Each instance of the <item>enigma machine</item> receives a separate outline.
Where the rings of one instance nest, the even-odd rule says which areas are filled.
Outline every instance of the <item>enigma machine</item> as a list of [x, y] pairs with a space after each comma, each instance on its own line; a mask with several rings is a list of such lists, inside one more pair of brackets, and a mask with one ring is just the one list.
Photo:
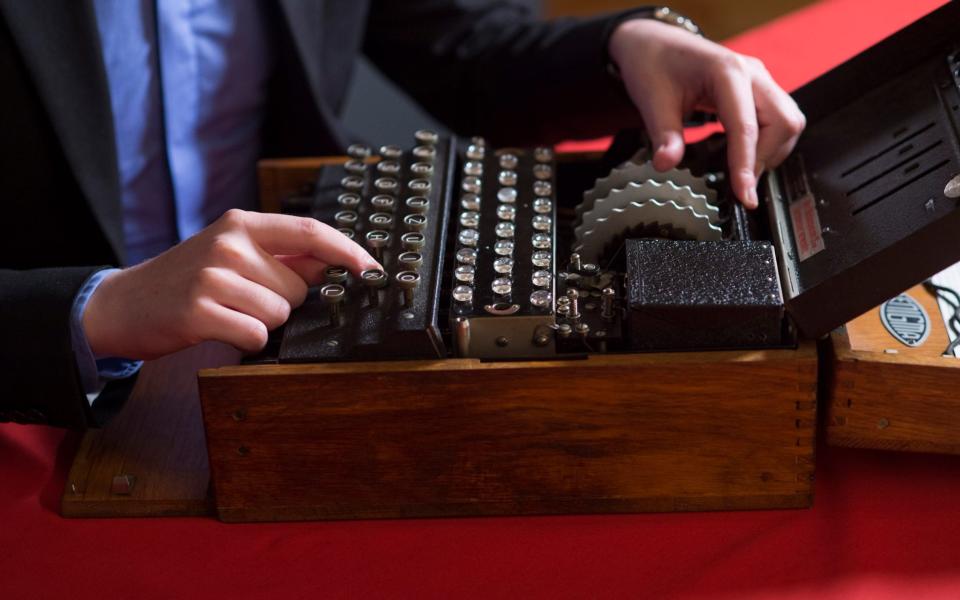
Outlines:
[[726, 179], [724, 137], [717, 135], [689, 148], [682, 168], [664, 173], [652, 169], [642, 134], [624, 131], [605, 154], [558, 154], [551, 148], [497, 148], [481, 138], [458, 139], [420, 130], [404, 145], [352, 146], [346, 158], [264, 163], [265, 203], [331, 224], [377, 257], [384, 269], [354, 274], [334, 265], [263, 353], [238, 366], [202, 371], [200, 383], [216, 510], [223, 520], [339, 518], [800, 507], [812, 502], [818, 371], [817, 339], [960, 259], [960, 135], [960, 8], [950, 4], [802, 88], [795, 95], [810, 123], [793, 155], [760, 183], [761, 208], [747, 213], [733, 198]]

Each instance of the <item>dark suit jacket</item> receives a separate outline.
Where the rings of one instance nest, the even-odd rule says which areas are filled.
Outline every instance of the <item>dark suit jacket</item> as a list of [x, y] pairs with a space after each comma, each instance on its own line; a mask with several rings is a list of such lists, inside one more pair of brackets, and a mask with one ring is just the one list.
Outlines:
[[[99, 267], [123, 264], [120, 191], [109, 93], [91, 0], [0, 0], [0, 234], [0, 419], [81, 427], [101, 422], [121, 405], [130, 381], [108, 389], [91, 409], [82, 392], [69, 336], [69, 312], [78, 289]], [[487, 135], [495, 142], [520, 145], [604, 134], [637, 119], [618, 83], [606, 73], [607, 37], [622, 15], [587, 21], [538, 22], [522, 7], [505, 2], [489, 2], [475, 9], [455, 0], [276, 0], [263, 3], [273, 25], [279, 58], [270, 87], [264, 133], [265, 156], [320, 155], [340, 152], [350, 140], [338, 119], [356, 54], [362, 52], [432, 113], [457, 132]]]

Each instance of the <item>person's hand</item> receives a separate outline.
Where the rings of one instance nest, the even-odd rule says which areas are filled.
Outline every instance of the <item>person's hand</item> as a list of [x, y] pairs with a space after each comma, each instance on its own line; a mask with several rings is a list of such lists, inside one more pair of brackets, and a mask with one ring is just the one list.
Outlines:
[[319, 281], [327, 265], [344, 266], [354, 273], [380, 266], [365, 250], [342, 234], [315, 219], [231, 210], [203, 231], [151, 260], [108, 276], [89, 300], [81, 322], [94, 355], [149, 360], [207, 340], [220, 340], [248, 352], [258, 351], [266, 345], [268, 332], [284, 323], [292, 309], [304, 302], [309, 284]]
[[649, 19], [632, 19], [619, 25], [610, 39], [609, 55], [619, 69], [629, 95], [639, 109], [654, 146], [654, 167], [661, 171], [676, 167], [684, 153], [683, 117], [695, 110], [706, 110], [717, 114], [728, 135], [728, 157], [732, 189], [747, 208], [757, 207], [756, 181], [764, 169], [776, 167], [792, 151], [805, 125], [805, 119], [794, 101], [773, 79], [759, 60], [741, 55], [677, 27]]

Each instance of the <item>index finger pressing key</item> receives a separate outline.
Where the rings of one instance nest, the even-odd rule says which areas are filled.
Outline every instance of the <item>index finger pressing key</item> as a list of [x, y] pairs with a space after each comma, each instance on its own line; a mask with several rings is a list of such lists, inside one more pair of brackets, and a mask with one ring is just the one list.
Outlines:
[[312, 218], [260, 213], [245, 213], [243, 223], [252, 239], [267, 252], [277, 255], [308, 255], [326, 264], [342, 265], [357, 274], [367, 269], [379, 268], [378, 263], [360, 246], [332, 227]]
[[727, 132], [728, 142], [728, 159], [734, 193], [749, 209], [757, 206], [755, 166], [759, 129], [752, 87], [746, 75], [737, 71], [721, 74], [716, 91], [716, 100], [718, 114], [723, 125]]

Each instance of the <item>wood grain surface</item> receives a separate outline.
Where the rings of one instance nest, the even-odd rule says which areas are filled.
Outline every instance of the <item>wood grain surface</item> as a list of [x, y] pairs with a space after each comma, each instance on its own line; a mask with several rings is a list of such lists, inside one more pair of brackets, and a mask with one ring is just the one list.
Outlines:
[[348, 159], [344, 157], [311, 157], [305, 158], [264, 159], [258, 162], [259, 205], [262, 212], [279, 213], [283, 199], [302, 192], [309, 185], [315, 183], [320, 168], [325, 166], [341, 164]]
[[844, 331], [834, 332], [831, 341], [833, 350], [832, 371], [829, 383], [829, 407], [827, 440], [831, 445], [908, 451], [960, 453], [960, 359], [940, 355], [948, 343], [948, 336], [934, 297], [920, 285], [907, 292], [926, 309], [931, 321], [931, 333], [925, 344], [912, 348], [896, 340], [883, 326], [878, 309], [873, 309], [849, 323]]
[[700, 510], [801, 507], [811, 504], [815, 421], [816, 351], [810, 343], [797, 350], [600, 356], [575, 361], [488, 363], [465, 359], [407, 362], [237, 367], [201, 371], [200, 384], [218, 515], [225, 521]]
[[222, 344], [208, 343], [146, 364], [126, 405], [103, 429], [90, 430], [85, 433], [72, 465], [62, 500], [61, 513], [68, 517], [118, 517], [210, 514], [209, 472], [201, 413], [198, 399], [196, 373], [197, 369], [235, 363], [240, 359], [237, 351]]

